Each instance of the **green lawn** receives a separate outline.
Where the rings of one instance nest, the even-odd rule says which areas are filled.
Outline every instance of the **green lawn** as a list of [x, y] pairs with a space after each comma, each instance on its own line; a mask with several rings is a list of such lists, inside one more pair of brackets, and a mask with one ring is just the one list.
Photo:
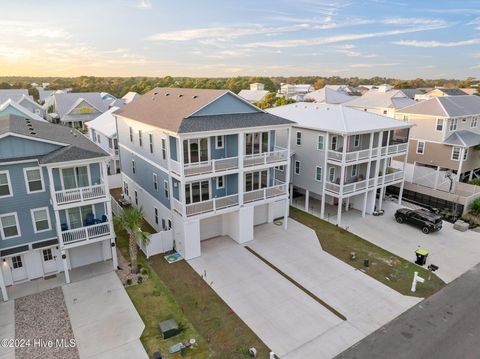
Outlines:
[[[370, 276], [401, 293], [401, 294], [420, 297], [428, 297], [442, 288], [445, 284], [442, 280], [428, 270], [387, 251], [345, 230], [308, 213], [290, 206], [290, 217], [315, 230], [318, 238], [323, 249], [327, 252], [348, 264], [363, 271]], [[417, 290], [414, 294], [410, 290], [413, 277], [415, 271], [417, 271], [421, 277], [426, 278], [425, 283], [417, 285]], [[357, 260], [350, 260], [350, 252], [356, 252]], [[368, 268], [364, 266], [364, 259], [369, 259], [370, 264]]]

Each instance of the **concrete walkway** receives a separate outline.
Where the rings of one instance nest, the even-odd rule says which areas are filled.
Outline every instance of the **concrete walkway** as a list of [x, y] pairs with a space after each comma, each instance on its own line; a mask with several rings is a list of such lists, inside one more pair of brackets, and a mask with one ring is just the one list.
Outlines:
[[271, 224], [255, 227], [255, 240], [246, 244], [288, 275], [347, 317], [347, 321], [343, 321], [241, 246], [227, 237], [220, 237], [202, 242], [202, 257], [190, 260], [189, 264], [201, 275], [206, 276], [206, 280], [212, 287], [254, 332], [280, 357], [289, 359], [306, 358], [330, 358], [336, 355], [418, 302], [417, 298], [405, 297], [322, 251], [314, 231], [290, 219], [289, 228], [285, 233], [281, 227]]
[[[5, 339], [15, 339], [15, 324], [14, 317], [15, 309], [14, 302], [15, 301], [11, 300], [7, 302], [0, 302], [0, 340]], [[0, 345], [0, 359], [15, 359], [15, 348], [6, 348]]]
[[148, 358], [146, 353], [139, 339], [144, 329], [144, 324], [115, 272], [112, 272], [67, 285], [62, 287], [74, 334], [76, 339], [79, 352], [81, 358], [100, 358], [104, 359], [115, 358]]

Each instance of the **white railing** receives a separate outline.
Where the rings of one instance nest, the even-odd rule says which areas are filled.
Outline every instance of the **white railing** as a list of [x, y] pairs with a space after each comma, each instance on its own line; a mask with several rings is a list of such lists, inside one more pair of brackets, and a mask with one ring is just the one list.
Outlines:
[[390, 155], [406, 152], [407, 151], [408, 143], [402, 143], [400, 144], [387, 146], [387, 154]]
[[351, 152], [346, 152], [345, 155], [341, 152], [338, 151], [328, 150], [328, 160], [337, 162], [346, 163], [355, 162], [371, 158], [378, 156], [379, 149], [381, 156], [389, 155], [393, 155], [406, 152], [408, 144], [406, 142], [401, 144], [394, 145], [379, 147], [381, 148], [372, 148], [372, 152], [370, 156], [370, 149]]
[[80, 241], [88, 240], [110, 235], [111, 234], [110, 229], [110, 224], [107, 222], [98, 224], [90, 226], [83, 227], [71, 230], [63, 231], [61, 235], [62, 235], [62, 240], [63, 244], [69, 244], [74, 243]]
[[388, 183], [396, 181], [403, 179], [404, 175], [404, 171], [397, 171], [386, 175], [379, 178], [379, 183]]
[[183, 215], [183, 206], [181, 202], [174, 198], [173, 201], [173, 209], [177, 211], [179, 214]]
[[[330, 182], [326, 182], [325, 189], [330, 192], [337, 194], [342, 194], [344, 195], [362, 191], [368, 188], [369, 190], [375, 186], [375, 178], [371, 178], [369, 179], [351, 183], [347, 183], [343, 185], [343, 192], [341, 187], [341, 185]], [[377, 185], [387, 184], [393, 182], [403, 179], [404, 175], [404, 171], [397, 171], [386, 175], [378, 177]]]
[[67, 204], [101, 198], [106, 196], [105, 184], [101, 184], [97, 185], [86, 187], [70, 189], [67, 190], [55, 191], [55, 199], [57, 204]]
[[184, 165], [184, 176], [192, 176], [220, 172], [236, 169], [238, 168], [238, 157], [231, 157], [227, 158], [223, 158], [194, 163], [189, 163]]
[[186, 205], [186, 213], [187, 217], [204, 213], [211, 212], [215, 212], [219, 210], [239, 205], [238, 194], [228, 196], [220, 197], [201, 202], [193, 203]]
[[182, 175], [182, 167], [180, 163], [181, 162], [176, 161], [172, 159], [170, 161], [171, 170], [176, 173], [180, 176]]
[[272, 163], [282, 162], [288, 160], [288, 150], [284, 148], [275, 146], [274, 151], [266, 152], [255, 154], [244, 155], [243, 159], [244, 161], [244, 167], [248, 167], [260, 165], [264, 165]]
[[276, 180], [274, 186], [264, 188], [247, 192], [244, 193], [244, 203], [247, 203], [260, 200], [264, 200], [269, 198], [283, 195], [287, 194], [287, 185], [280, 181]]

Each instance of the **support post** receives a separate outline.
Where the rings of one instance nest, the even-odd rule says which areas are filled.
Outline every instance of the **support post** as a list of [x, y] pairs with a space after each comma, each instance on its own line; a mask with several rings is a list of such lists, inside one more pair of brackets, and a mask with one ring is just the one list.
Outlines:
[[369, 147], [369, 161], [367, 164], [367, 168], [365, 180], [367, 181], [366, 186], [367, 189], [364, 195], [364, 198], [362, 212], [362, 217], [366, 217], [366, 211], [367, 201], [369, 189], [369, 182], [371, 169], [372, 155], [373, 150], [374, 132], [370, 132]]
[[[1, 267], [0, 269], [0, 291], [2, 295], [3, 301], [8, 301], [8, 295], [5, 284], [3, 276], [3, 271]], [[0, 262], [0, 265], [4, 266], [4, 262]]]
[[324, 166], [322, 170], [322, 191], [321, 208], [320, 219], [324, 219], [325, 206], [326, 198], [325, 188], [327, 181], [328, 163], [329, 141], [329, 135], [328, 131], [325, 135], [324, 140], [325, 138], [324, 145]]
[[237, 149], [238, 157], [238, 170], [239, 168], [238, 177], [238, 193], [239, 205], [243, 207], [244, 201], [244, 146], [245, 148], [244, 143], [245, 134], [243, 132], [239, 132], [241, 133], [238, 133], [238, 151]]
[[309, 206], [309, 190], [305, 190], [305, 211], [308, 212]]
[[116, 246], [115, 237], [112, 237], [111, 241], [110, 242], [112, 254], [112, 263], [115, 271], [116, 270], [118, 269], [118, 260]]
[[[285, 167], [285, 182], [287, 185], [290, 184], [291, 174], [291, 159], [290, 155], [291, 151], [291, 127], [287, 129], [287, 163]], [[284, 226], [284, 230], [287, 230], [288, 228], [289, 204], [290, 205], [293, 198], [293, 181], [292, 179], [291, 190], [289, 195], [290, 203], [288, 199], [285, 202]]]
[[67, 284], [70, 283], [70, 277], [69, 272], [67, 259], [67, 255], [65, 251], [66, 250], [61, 250], [62, 260], [64, 268], [65, 279]]
[[289, 202], [291, 206], [293, 203], [293, 183], [290, 183], [289, 186]]

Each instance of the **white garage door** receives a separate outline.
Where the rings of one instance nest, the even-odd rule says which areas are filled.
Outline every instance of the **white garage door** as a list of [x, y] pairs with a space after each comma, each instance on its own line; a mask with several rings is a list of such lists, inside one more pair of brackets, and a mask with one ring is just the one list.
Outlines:
[[223, 235], [222, 234], [222, 216], [220, 215], [218, 216], [211, 217], [204, 219], [203, 218], [200, 222], [200, 239], [203, 240], [219, 236]]
[[71, 268], [74, 268], [98, 262], [103, 261], [102, 246], [102, 242], [98, 242], [92, 244], [76, 247], [69, 250], [69, 253]]
[[266, 205], [255, 206], [254, 209], [254, 225], [257, 225], [267, 223], [268, 219], [268, 205], [264, 204]]

